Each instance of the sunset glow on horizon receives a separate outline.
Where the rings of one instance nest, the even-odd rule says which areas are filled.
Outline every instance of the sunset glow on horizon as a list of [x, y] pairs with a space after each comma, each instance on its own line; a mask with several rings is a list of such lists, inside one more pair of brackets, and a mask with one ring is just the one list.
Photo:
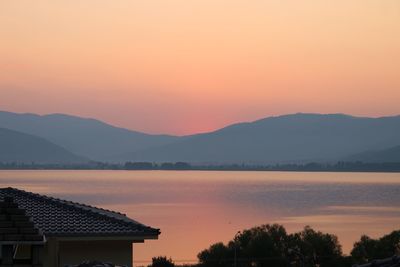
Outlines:
[[343, 113], [373, 117], [400, 114], [400, 0], [375, 1], [371, 0], [332, 1], [290, 0], [253, 1], [235, 0], [227, 1], [203, 0], [93, 1], [1, 1], [0, 9], [0, 110], [43, 114], [60, 113], [96, 118], [118, 126], [151, 133], [188, 134], [213, 130], [235, 122], [255, 120], [267, 116], [300, 112]]

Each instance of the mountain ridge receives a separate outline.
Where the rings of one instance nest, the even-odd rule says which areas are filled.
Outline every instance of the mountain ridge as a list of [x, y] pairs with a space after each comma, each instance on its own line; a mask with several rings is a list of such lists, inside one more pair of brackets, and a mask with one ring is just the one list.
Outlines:
[[0, 126], [14, 130], [42, 137], [53, 143], [65, 148], [75, 154], [81, 155], [97, 161], [122, 162], [129, 161], [149, 161], [153, 162], [172, 161], [185, 161], [195, 163], [263, 163], [267, 164], [284, 163], [301, 163], [313, 161], [324, 162], [342, 160], [365, 151], [382, 149], [400, 144], [400, 115], [373, 118], [369, 117], [360, 117], [339, 113], [334, 114], [298, 113], [262, 118], [254, 121], [231, 124], [211, 132], [182, 136], [160, 135], [153, 135], [114, 126], [93, 118], [84, 118], [58, 113], [43, 115], [38, 115], [31, 113], [20, 114], [0, 111]]
[[[212, 162], [248, 162], [269, 163], [290, 162], [327, 161], [340, 160], [350, 154], [368, 149], [379, 148], [396, 144], [399, 140], [400, 132], [400, 116], [389, 116], [378, 118], [358, 117], [341, 114], [311, 114], [298, 113], [288, 115], [265, 118], [251, 122], [234, 124], [209, 133], [195, 135], [166, 145], [126, 155], [134, 160], [177, 161]], [[346, 145], [353, 149], [345, 149]], [[225, 154], [219, 153], [225, 150]], [[334, 143], [327, 146], [330, 142]]]
[[166, 135], [152, 135], [113, 126], [99, 120], [90, 118], [84, 118], [59, 113], [44, 115], [40, 115], [29, 113], [23, 114], [0, 111], [0, 127], [6, 128], [42, 137], [54, 143], [59, 145], [76, 154], [85, 156], [94, 160], [109, 160], [113, 158], [114, 154], [118, 154], [159, 145], [173, 141], [178, 137]]
[[395, 162], [400, 162], [400, 145], [380, 150], [371, 150], [359, 153], [358, 153], [347, 158], [347, 160], [352, 161], [357, 161], [371, 163]]
[[54, 163], [60, 164], [83, 163], [88, 162], [88, 159], [81, 157], [70, 152], [64, 148], [50, 142], [43, 138], [12, 130], [4, 128], [0, 128], [0, 162], [5, 163], [25, 163], [56, 164]]

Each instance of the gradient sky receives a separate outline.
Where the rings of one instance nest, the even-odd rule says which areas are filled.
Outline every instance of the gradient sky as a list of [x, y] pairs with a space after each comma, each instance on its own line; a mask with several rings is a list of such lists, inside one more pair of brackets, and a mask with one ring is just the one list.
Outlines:
[[116, 125], [152, 133], [184, 134], [207, 131], [235, 122], [253, 120], [266, 116], [298, 112], [341, 113], [372, 116], [400, 114], [400, 0], [394, 0], [241, 0], [220, 0], [70, 1], [23, 1], [5, 0], [0, 2], [0, 109], [17, 112], [50, 113], [64, 113], [97, 118]]

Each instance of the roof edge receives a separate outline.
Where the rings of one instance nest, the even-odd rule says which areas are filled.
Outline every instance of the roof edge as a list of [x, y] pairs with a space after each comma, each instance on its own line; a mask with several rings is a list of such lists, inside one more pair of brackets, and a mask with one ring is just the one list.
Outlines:
[[[161, 233], [159, 228], [155, 228], [145, 225], [134, 220], [128, 217], [124, 214], [117, 212], [80, 203], [61, 199], [27, 191], [11, 187], [7, 187], [5, 188], [0, 188], [2, 190], [10, 191], [14, 193], [20, 193], [32, 198], [38, 198], [42, 200], [52, 201], [51, 202], [57, 205], [61, 205], [67, 208], [71, 208], [72, 207], [92, 214], [95, 216], [105, 217], [108, 219], [116, 220], [116, 221], [125, 223], [134, 226], [139, 226], [143, 228], [143, 231], [148, 233], [151, 235], [157, 235], [157, 236]], [[50, 236], [55, 236], [58, 234], [53, 234]], [[98, 236], [95, 234], [90, 234], [93, 236]], [[114, 234], [111, 236], [119, 236]], [[83, 236], [83, 234], [79, 236]]]

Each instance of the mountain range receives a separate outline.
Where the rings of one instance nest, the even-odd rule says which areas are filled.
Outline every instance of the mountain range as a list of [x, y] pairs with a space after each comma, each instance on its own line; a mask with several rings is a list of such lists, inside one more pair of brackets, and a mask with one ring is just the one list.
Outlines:
[[43, 138], [7, 129], [0, 128], [0, 162], [7, 163], [19, 162], [20, 163], [37, 163], [41, 164], [52, 163], [81, 163], [87, 161], [85, 158], [77, 156], [63, 148], [48, 141]]
[[400, 162], [400, 146], [396, 146], [387, 149], [379, 150], [373, 150], [367, 151], [353, 155], [346, 160], [350, 161], [355, 161], [370, 162], [374, 163], [393, 162]]
[[155, 146], [160, 146], [175, 141], [178, 137], [166, 135], [152, 135], [116, 127], [110, 125], [95, 119], [90, 119], [62, 114], [53, 114], [40, 116], [35, 114], [20, 114], [2, 111], [0, 114], [0, 127], [6, 128], [44, 138], [53, 143], [57, 144], [74, 153], [94, 160], [105, 161], [112, 160], [119, 157], [122, 154], [142, 149], [146, 149]]
[[[342, 160], [385, 161], [399, 161], [400, 139], [400, 116], [383, 117], [379, 118], [356, 117], [342, 114], [309, 114], [301, 113], [267, 118], [251, 122], [234, 124], [212, 132], [187, 136], [153, 135], [116, 127], [97, 120], [61, 114], [42, 115], [0, 112], [0, 127], [11, 130], [6, 136], [27, 134], [33, 144], [23, 143], [27, 146], [40, 151], [39, 144], [49, 147], [50, 144], [79, 159], [114, 162], [137, 161], [166, 162], [184, 161], [194, 163], [212, 164], [235, 163], [257, 163], [268, 164], [283, 163], [326, 162]], [[0, 142], [0, 161], [7, 161], [7, 155], [19, 155], [11, 152], [13, 146], [17, 148], [20, 141], [8, 137], [8, 152], [2, 149], [5, 142]], [[20, 161], [29, 159], [33, 162], [37, 160], [34, 155], [27, 153]], [[15, 161], [19, 157], [13, 156]], [[42, 149], [50, 154], [49, 150]], [[42, 144], [45, 140], [47, 145]]]

